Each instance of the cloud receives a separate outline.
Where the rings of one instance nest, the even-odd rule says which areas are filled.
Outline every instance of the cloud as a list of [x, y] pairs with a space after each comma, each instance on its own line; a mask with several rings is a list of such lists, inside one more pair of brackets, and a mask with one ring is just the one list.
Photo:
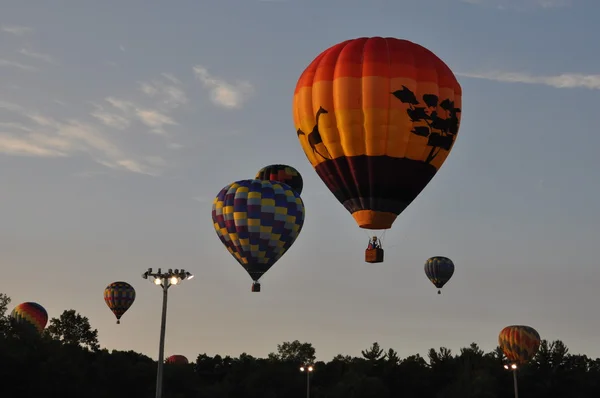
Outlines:
[[231, 109], [240, 108], [242, 105], [253, 92], [254, 90], [253, 86], [247, 82], [237, 82], [233, 84], [211, 75], [206, 68], [200, 65], [196, 65], [193, 69], [195, 76], [206, 88], [210, 89], [211, 97], [213, 103], [219, 106]]
[[97, 119], [106, 126], [120, 130], [125, 130], [130, 125], [130, 121], [126, 118], [119, 115], [113, 113], [107, 112], [100, 106], [96, 105], [96, 110], [90, 113], [91, 116]]
[[32, 28], [24, 26], [8, 25], [2, 25], [0, 29], [1, 29], [1, 31], [6, 33], [18, 36], [29, 34], [35, 32]]
[[0, 59], [0, 67], [9, 67], [16, 68], [22, 70], [23, 70], [33, 71], [37, 69], [33, 67], [28, 65], [15, 62], [4, 59]]
[[120, 51], [125, 52], [126, 52], [126, 50], [124, 46], [122, 45], [119, 46]]
[[112, 97], [104, 99], [115, 108], [122, 112], [126, 120], [136, 119], [148, 127], [150, 127], [152, 132], [159, 134], [165, 134], [163, 127], [167, 125], [177, 125], [177, 123], [169, 116], [156, 110], [142, 108], [132, 102]]
[[158, 175], [165, 161], [157, 157], [149, 158], [140, 158], [124, 152], [121, 148], [107, 138], [105, 134], [96, 126], [77, 120], [69, 120], [61, 121], [27, 109], [19, 105], [7, 102], [0, 102], [0, 109], [10, 113], [24, 120], [20, 123], [4, 122], [0, 127], [0, 153], [17, 156], [56, 157], [63, 157], [74, 156], [82, 153], [87, 154], [98, 163], [110, 168], [151, 175]]
[[8, 134], [0, 133], [0, 153], [12, 155], [19, 155], [23, 156], [26, 155], [30, 156], [53, 157], [66, 156], [65, 154], [55, 149], [46, 147], [40, 143], [39, 144], [29, 138], [22, 138], [14, 137]]
[[162, 73], [161, 75], [173, 83], [179, 85], [181, 84], [181, 81], [176, 78], [176, 77], [171, 74], [167, 73]]
[[0, 122], [0, 131], [4, 129], [16, 130], [20, 130], [28, 132], [34, 131], [30, 128], [19, 123], [9, 122]]
[[56, 63], [54, 59], [49, 55], [35, 52], [30, 50], [25, 49], [21, 49], [19, 52], [20, 54], [49, 63], [54, 64]]
[[188, 99], [186, 94], [180, 85], [181, 83], [177, 78], [170, 74], [164, 73], [161, 75], [170, 82], [168, 83], [158, 80], [154, 80], [150, 82], [144, 82], [140, 83], [140, 90], [149, 97], [157, 99], [162, 107], [172, 109], [188, 103]]
[[573, 0], [461, 0], [462, 2], [475, 5], [495, 7], [499, 9], [516, 9], [520, 10], [533, 7], [537, 8], [550, 9], [566, 7], [572, 6], [575, 1]]
[[600, 75], [589, 75], [568, 73], [552, 76], [536, 76], [524, 73], [505, 72], [494, 71], [483, 73], [457, 73], [457, 75], [471, 78], [491, 80], [501, 82], [533, 84], [537, 84], [549, 86], [557, 88], [585, 88], [595, 90], [600, 90]]

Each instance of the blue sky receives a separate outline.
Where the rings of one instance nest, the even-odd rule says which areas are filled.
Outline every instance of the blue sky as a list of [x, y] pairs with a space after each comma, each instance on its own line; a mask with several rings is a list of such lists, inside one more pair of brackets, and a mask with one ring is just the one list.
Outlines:
[[[4, 1], [0, 23], [0, 263], [3, 289], [16, 303], [38, 301], [54, 317], [70, 307], [89, 317], [104, 347], [138, 351], [157, 358], [161, 292], [139, 276], [146, 268], [186, 268], [198, 277], [170, 291], [166, 353], [195, 357], [198, 353], [266, 356], [279, 342], [297, 339], [314, 343], [319, 359], [327, 360], [339, 353], [357, 355], [374, 341], [408, 355], [444, 345], [456, 351], [474, 341], [488, 351], [496, 346], [498, 333], [505, 325], [525, 323], [536, 328], [544, 339], [562, 339], [572, 351], [599, 357], [596, 287], [600, 281], [596, 248], [600, 233], [597, 101], [600, 97], [599, 3], [595, 0], [422, 0], [413, 2], [337, 0], [305, 1], [121, 1], [109, 0], [72, 3]], [[314, 173], [297, 140], [291, 114], [293, 90], [300, 73], [318, 53], [339, 41], [362, 36], [391, 36], [412, 40], [434, 51], [456, 73], [463, 88], [463, 120], [456, 146], [438, 175], [385, 235], [386, 262], [372, 266], [363, 262], [367, 236]], [[280, 162], [295, 166], [304, 176], [305, 227], [294, 245], [264, 278], [261, 294], [250, 293], [250, 279], [217, 239], [210, 216], [212, 199], [225, 184], [252, 177], [263, 165]], [[136, 288], [137, 300], [118, 326], [102, 298], [103, 287], [116, 280], [126, 280]], [[452, 257], [458, 269], [440, 297], [423, 273], [423, 263], [433, 254]]]

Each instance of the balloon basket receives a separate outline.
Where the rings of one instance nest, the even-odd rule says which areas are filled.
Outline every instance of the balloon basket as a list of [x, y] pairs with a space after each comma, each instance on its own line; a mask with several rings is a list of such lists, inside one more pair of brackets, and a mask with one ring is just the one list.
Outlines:
[[365, 261], [368, 263], [379, 263], [383, 262], [384, 258], [384, 250], [381, 248], [377, 248], [373, 249], [366, 249], [365, 252]]
[[260, 292], [261, 290], [261, 284], [257, 282], [256, 282], [252, 284], [252, 288], [251, 291], [254, 292]]

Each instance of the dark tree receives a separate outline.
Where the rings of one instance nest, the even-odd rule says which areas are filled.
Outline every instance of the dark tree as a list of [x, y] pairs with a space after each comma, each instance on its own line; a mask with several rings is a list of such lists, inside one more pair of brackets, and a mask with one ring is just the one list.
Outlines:
[[99, 349], [98, 335], [98, 331], [91, 328], [88, 318], [80, 315], [76, 311], [72, 310], [66, 310], [61, 314], [59, 318], [52, 318], [49, 325], [46, 329], [46, 332], [49, 336], [66, 344], [73, 345], [78, 345], [95, 351]]
[[431, 163], [442, 149], [449, 151], [453, 144], [459, 129], [459, 119], [458, 115], [462, 109], [454, 107], [454, 102], [448, 99], [440, 100], [437, 95], [431, 94], [424, 94], [420, 102], [412, 91], [403, 85], [401, 90], [397, 90], [390, 93], [403, 103], [408, 105], [407, 113], [412, 122], [416, 124], [411, 132], [416, 135], [428, 138], [428, 146], [432, 147], [425, 161], [427, 163]]

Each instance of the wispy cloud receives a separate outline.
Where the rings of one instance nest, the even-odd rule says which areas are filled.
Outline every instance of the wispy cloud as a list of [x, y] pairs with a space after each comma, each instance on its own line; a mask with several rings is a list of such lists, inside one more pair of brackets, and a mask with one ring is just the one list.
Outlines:
[[225, 81], [210, 74], [206, 68], [200, 65], [196, 65], [193, 69], [195, 76], [206, 88], [210, 89], [211, 99], [216, 105], [231, 109], [240, 108], [242, 105], [253, 92], [254, 90], [253, 86], [248, 82], [240, 81], [242, 82], [230, 83]]
[[551, 9], [567, 7], [574, 5], [575, 0], [461, 0], [462, 2], [475, 5], [494, 7], [500, 9], [522, 9], [535, 7], [536, 8]]
[[113, 107], [121, 112], [123, 117], [128, 120], [135, 119], [139, 121], [148, 127], [150, 127], [152, 132], [159, 134], [165, 134], [164, 127], [168, 125], [177, 125], [177, 123], [169, 116], [157, 110], [143, 108], [130, 101], [125, 100], [113, 97], [109, 97], [104, 99]]
[[66, 120], [59, 120], [25, 108], [17, 104], [6, 102], [0, 102], [0, 110], [10, 113], [24, 121], [17, 123], [4, 122], [0, 129], [0, 153], [17, 156], [56, 157], [67, 157], [83, 153], [87, 154], [98, 163], [110, 168], [151, 175], [158, 175], [164, 163], [162, 159], [155, 157], [150, 158], [137, 156], [127, 153], [109, 139], [97, 126], [81, 121], [72, 119]]
[[161, 74], [169, 82], [158, 80], [154, 80], [150, 82], [142, 82], [139, 86], [141, 91], [148, 96], [157, 100], [162, 107], [171, 108], [176, 108], [189, 102], [187, 96], [181, 85], [181, 82], [173, 75], [166, 73]]
[[108, 112], [100, 105], [94, 104], [96, 109], [89, 114], [98, 120], [106, 126], [119, 130], [125, 130], [130, 125], [130, 121], [126, 118], [120, 115], [114, 113]]
[[49, 55], [36, 52], [26, 49], [20, 49], [19, 53], [28, 57], [36, 59], [41, 60], [48, 63], [54, 64], [57, 62]]
[[517, 73], [493, 71], [482, 73], [457, 73], [457, 75], [472, 78], [491, 80], [495, 81], [515, 83], [536, 84], [544, 85], [559, 88], [585, 88], [595, 90], [600, 90], [600, 75], [589, 75], [568, 73], [552, 76], [539, 76], [523, 73]]
[[0, 67], [9, 67], [18, 69], [22, 70], [33, 71], [37, 69], [33, 67], [32, 66], [4, 59], [0, 59]]
[[10, 25], [2, 25], [0, 28], [1, 31], [10, 34], [18, 36], [29, 34], [35, 32], [32, 28], [24, 26]]

